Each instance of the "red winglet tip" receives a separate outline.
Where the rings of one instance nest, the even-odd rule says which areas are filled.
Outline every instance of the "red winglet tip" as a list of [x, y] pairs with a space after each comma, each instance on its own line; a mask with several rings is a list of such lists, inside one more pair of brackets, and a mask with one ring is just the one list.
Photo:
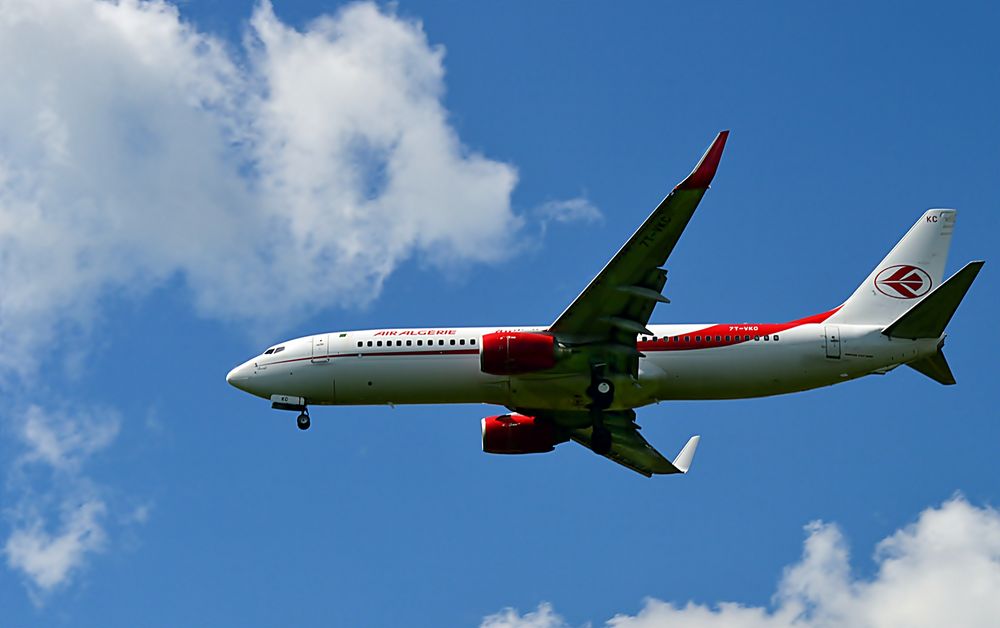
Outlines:
[[676, 189], [686, 190], [691, 189], [704, 189], [708, 188], [716, 173], [730, 130], [724, 130], [719, 133], [694, 170], [678, 185]]

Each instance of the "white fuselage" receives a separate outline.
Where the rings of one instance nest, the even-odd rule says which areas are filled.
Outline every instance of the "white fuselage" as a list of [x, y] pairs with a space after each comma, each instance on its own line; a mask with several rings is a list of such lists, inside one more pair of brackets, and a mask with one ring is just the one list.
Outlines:
[[[480, 350], [483, 335], [498, 331], [544, 331], [544, 327], [388, 329], [326, 333], [290, 340], [236, 367], [226, 379], [239, 388], [267, 399], [279, 394], [297, 397], [312, 405], [485, 403], [517, 408], [581, 410], [590, 402], [585, 393], [589, 380], [587, 374], [550, 371], [510, 376], [491, 375], [481, 371]], [[887, 370], [935, 352], [940, 339], [906, 340], [884, 336], [879, 325], [824, 325], [829, 313], [785, 324], [691, 325], [651, 325], [654, 336], [639, 336], [637, 346], [641, 354], [637, 381], [630, 378], [619, 381], [612, 409], [634, 408], [665, 400], [728, 399], [775, 395], [820, 387]]]

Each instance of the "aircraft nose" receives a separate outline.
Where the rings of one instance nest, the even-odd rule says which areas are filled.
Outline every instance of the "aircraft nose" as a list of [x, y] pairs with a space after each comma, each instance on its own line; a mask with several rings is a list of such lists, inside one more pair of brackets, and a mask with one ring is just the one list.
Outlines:
[[226, 379], [227, 383], [243, 391], [246, 381], [250, 378], [245, 363], [234, 368], [227, 374]]

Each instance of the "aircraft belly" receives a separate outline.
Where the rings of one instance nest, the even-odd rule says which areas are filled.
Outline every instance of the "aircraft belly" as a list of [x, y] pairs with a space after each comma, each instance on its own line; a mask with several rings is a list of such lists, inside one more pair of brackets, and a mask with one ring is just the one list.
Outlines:
[[917, 355], [923, 347], [904, 346], [897, 341], [890, 341], [873, 328], [842, 329], [842, 350], [839, 358], [828, 357], [819, 326], [808, 326], [793, 333], [785, 333], [780, 343], [759, 341], [727, 347], [652, 353], [648, 358], [659, 370], [657, 393], [659, 399], [728, 399], [766, 396], [801, 391], [830, 385], [863, 376]]
[[839, 371], [846, 363], [835, 365], [828, 364], [820, 348], [816, 350], [789, 342], [778, 345], [765, 345], [762, 341], [757, 344], [688, 351], [678, 351], [652, 358], [663, 373], [658, 392], [659, 398], [664, 400], [703, 399], [729, 399], [767, 396], [825, 386], [839, 381]]
[[488, 375], [481, 372], [477, 355], [380, 356], [376, 354], [341, 358], [337, 366], [337, 404], [353, 405], [360, 404], [482, 403], [506, 404], [508, 398], [508, 388], [506, 378]]

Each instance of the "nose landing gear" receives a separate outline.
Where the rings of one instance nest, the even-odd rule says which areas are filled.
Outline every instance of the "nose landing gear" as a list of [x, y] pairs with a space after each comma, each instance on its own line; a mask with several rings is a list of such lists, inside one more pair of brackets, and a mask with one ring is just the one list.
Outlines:
[[298, 415], [297, 420], [297, 425], [300, 430], [308, 430], [311, 424], [310, 418], [308, 414], [306, 409], [302, 409], [304, 410]]
[[297, 425], [300, 430], [305, 430], [309, 429], [311, 423], [305, 398], [301, 397], [285, 395], [272, 395], [271, 399], [273, 409], [289, 411], [296, 411], [300, 412], [297, 418]]

